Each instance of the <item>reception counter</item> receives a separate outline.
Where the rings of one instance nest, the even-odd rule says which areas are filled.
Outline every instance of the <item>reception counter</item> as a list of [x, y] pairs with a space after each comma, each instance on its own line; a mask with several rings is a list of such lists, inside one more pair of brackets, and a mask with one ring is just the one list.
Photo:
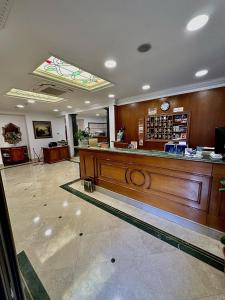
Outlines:
[[203, 159], [189, 158], [179, 155], [168, 154], [162, 151], [155, 151], [113, 148], [105, 149], [94, 147], [78, 147], [80, 155], [80, 165], [81, 179], [89, 176], [94, 178], [95, 184], [162, 209], [203, 224], [225, 231], [225, 193], [220, 192], [221, 184], [221, 180], [225, 178], [225, 162], [221, 160], [214, 161], [210, 159]]

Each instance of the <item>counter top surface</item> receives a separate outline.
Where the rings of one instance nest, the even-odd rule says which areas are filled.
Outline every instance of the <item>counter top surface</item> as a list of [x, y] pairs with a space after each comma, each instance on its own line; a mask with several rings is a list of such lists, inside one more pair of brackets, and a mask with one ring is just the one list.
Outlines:
[[45, 149], [52, 149], [59, 148], [68, 147], [68, 145], [58, 145], [60, 146], [47, 147], [49, 146], [43, 147], [41, 148]]
[[109, 152], [120, 153], [129, 154], [142, 155], [152, 157], [156, 157], [174, 159], [184, 160], [201, 162], [217, 164], [224, 164], [225, 166], [225, 161], [220, 159], [219, 160], [211, 159], [210, 157], [204, 158], [187, 157], [183, 155], [174, 154], [170, 154], [163, 151], [147, 150], [137, 149], [117, 148], [112, 147], [110, 148], [91, 147], [85, 146], [76, 146], [75, 149], [91, 150], [98, 151]]

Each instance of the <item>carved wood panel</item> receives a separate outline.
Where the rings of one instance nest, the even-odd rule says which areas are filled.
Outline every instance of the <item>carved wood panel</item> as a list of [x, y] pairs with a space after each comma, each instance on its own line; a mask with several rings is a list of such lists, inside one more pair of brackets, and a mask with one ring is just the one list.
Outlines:
[[97, 158], [96, 161], [98, 171], [96, 177], [102, 182], [110, 182], [116, 185], [120, 185], [130, 190], [137, 190], [143, 193], [148, 193], [150, 202], [153, 197], [167, 200], [163, 200], [169, 202], [169, 201], [196, 208], [206, 211], [208, 208], [208, 200], [210, 177], [208, 176], [200, 176], [187, 172], [175, 171], [143, 165], [132, 163], [127, 164], [126, 162], [113, 160], [113, 156], [111, 159], [107, 159]]

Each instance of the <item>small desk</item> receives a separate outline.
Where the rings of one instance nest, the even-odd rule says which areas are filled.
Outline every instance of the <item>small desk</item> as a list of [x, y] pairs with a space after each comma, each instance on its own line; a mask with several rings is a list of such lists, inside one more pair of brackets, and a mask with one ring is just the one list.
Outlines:
[[58, 162], [64, 160], [66, 160], [70, 158], [69, 151], [69, 146], [59, 146], [55, 147], [44, 147], [43, 150], [44, 162], [47, 163], [53, 163]]
[[1, 148], [2, 159], [3, 161], [4, 166], [17, 164], [29, 162], [29, 158], [27, 146], [19, 146], [17, 147], [7, 147]]

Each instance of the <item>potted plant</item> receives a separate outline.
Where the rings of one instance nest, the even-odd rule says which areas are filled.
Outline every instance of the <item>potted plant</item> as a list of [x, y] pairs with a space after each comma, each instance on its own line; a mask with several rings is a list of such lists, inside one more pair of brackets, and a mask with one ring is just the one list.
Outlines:
[[89, 128], [87, 128], [84, 130], [79, 129], [78, 132], [77, 136], [79, 144], [79, 146], [87, 146], [88, 144], [88, 140], [90, 136]]

